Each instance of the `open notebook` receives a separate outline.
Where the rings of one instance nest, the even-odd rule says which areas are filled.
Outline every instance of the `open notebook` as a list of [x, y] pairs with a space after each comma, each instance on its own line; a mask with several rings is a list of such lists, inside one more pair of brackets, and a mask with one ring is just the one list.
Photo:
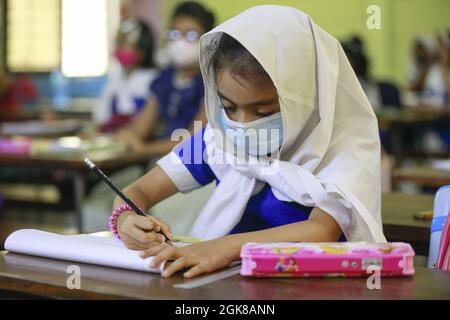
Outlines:
[[[7, 239], [4, 246], [6, 250], [11, 252], [36, 256], [76, 262], [100, 265], [119, 268], [150, 272], [160, 273], [164, 268], [164, 263], [157, 269], [148, 267], [153, 257], [142, 259], [137, 251], [127, 249], [123, 243], [113, 237], [102, 237], [94, 235], [81, 234], [77, 235], [63, 235], [31, 229], [24, 229], [13, 232]], [[175, 246], [184, 246], [196, 240], [185, 238], [184, 241], [173, 242]]]

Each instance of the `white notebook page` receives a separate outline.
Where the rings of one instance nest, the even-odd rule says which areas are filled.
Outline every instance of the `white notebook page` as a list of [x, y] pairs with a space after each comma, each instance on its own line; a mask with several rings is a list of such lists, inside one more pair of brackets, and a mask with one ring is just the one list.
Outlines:
[[63, 235], [31, 229], [24, 229], [13, 232], [6, 240], [4, 246], [7, 251], [17, 253], [70, 261], [84, 263], [134, 270], [160, 273], [164, 268], [164, 262], [158, 269], [150, 268], [149, 264], [154, 257], [143, 259], [139, 256], [139, 251], [127, 249], [122, 242], [112, 237], [100, 237], [86, 234], [74, 235]]

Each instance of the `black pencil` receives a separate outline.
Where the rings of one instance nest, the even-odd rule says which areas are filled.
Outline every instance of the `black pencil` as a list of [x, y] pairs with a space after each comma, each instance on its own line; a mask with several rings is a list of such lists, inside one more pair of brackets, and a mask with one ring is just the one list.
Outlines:
[[[133, 211], [142, 216], [147, 216], [141, 209], [134, 204], [132, 200], [127, 197], [106, 175], [90, 160], [90, 159], [86, 158], [84, 160], [85, 164], [97, 174], [115, 193], [127, 204], [133, 209]], [[168, 241], [168, 237], [161, 231], [161, 232], [166, 238]]]

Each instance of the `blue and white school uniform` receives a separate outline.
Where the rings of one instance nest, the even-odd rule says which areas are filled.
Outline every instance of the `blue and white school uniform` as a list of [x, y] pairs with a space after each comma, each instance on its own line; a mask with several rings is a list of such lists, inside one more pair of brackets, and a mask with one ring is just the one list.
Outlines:
[[109, 121], [113, 116], [118, 115], [132, 116], [138, 113], [146, 104], [152, 95], [149, 89], [151, 84], [156, 77], [158, 73], [156, 69], [138, 69], [134, 71], [129, 75], [126, 75], [122, 67], [117, 66], [109, 73], [107, 82], [100, 98], [95, 106], [94, 115], [94, 122], [101, 124]]
[[[307, 207], [294, 202], [287, 202], [278, 200], [274, 195], [270, 186], [267, 183], [260, 192], [251, 197], [246, 207], [242, 218], [239, 222], [230, 232], [231, 234], [261, 230], [307, 220], [313, 207]], [[180, 144], [174, 151], [184, 166], [179, 166], [177, 171], [168, 162], [164, 166], [170, 174], [178, 189], [187, 192], [191, 190], [208, 184], [214, 181], [220, 185], [220, 181], [215, 175], [211, 168], [208, 164], [208, 160], [201, 157], [197, 157], [201, 161], [196, 161], [196, 155], [201, 155], [205, 153], [205, 143], [203, 139], [205, 130], [203, 129], [194, 135], [191, 139]], [[202, 144], [196, 143], [197, 139], [201, 139]]]

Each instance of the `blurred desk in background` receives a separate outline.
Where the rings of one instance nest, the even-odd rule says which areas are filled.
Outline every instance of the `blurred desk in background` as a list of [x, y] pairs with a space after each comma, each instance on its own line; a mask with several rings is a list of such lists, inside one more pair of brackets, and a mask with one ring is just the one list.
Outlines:
[[382, 211], [383, 230], [387, 239], [392, 242], [397, 241], [410, 242], [413, 246], [417, 254], [428, 255], [428, 249], [430, 237], [430, 229], [431, 221], [419, 220], [415, 219], [414, 216], [421, 213], [433, 210], [434, 196], [420, 194], [416, 195], [397, 193], [386, 193], [382, 195]]
[[63, 154], [19, 155], [0, 155], [0, 166], [11, 168], [22, 168], [32, 172], [52, 172], [56, 170], [64, 171], [72, 180], [74, 191], [74, 195], [63, 195], [66, 197], [74, 197], [75, 213], [77, 221], [78, 231], [82, 233], [82, 207], [86, 191], [85, 187], [87, 178], [93, 172], [84, 164], [84, 158], [87, 157], [94, 161], [105, 173], [113, 172], [127, 167], [133, 165], [139, 165], [146, 166], [150, 160], [148, 155], [131, 153], [125, 150], [113, 149], [106, 149], [95, 150], [83, 152], [78, 154], [74, 153]]
[[395, 169], [393, 173], [393, 182], [405, 181], [409, 181], [423, 187], [429, 187], [438, 188], [446, 185], [450, 185], [450, 170], [446, 170], [438, 169], [430, 167], [410, 167], [404, 168]]
[[37, 120], [52, 119], [75, 119], [91, 121], [97, 98], [74, 98], [65, 109], [58, 110], [52, 107], [51, 103], [45, 102], [39, 103], [36, 105], [24, 108], [16, 112], [8, 112], [0, 111], [0, 122], [13, 122]]
[[72, 99], [70, 105], [66, 109], [62, 110], [54, 110], [53, 112], [56, 117], [64, 119], [67, 118], [73, 118], [87, 120], [91, 121], [93, 116], [93, 112], [95, 108], [95, 105], [98, 99], [94, 98], [76, 98]]
[[35, 120], [40, 118], [40, 113], [36, 111], [30, 111], [12, 112], [8, 112], [0, 111], [0, 123], [3, 122], [11, 122], [28, 121]]
[[414, 148], [411, 150], [406, 149], [403, 145], [403, 136], [406, 129], [422, 130], [434, 128], [448, 128], [448, 124], [450, 123], [450, 106], [440, 109], [424, 106], [423, 107], [407, 108], [402, 109], [394, 108], [387, 108], [377, 114], [378, 121], [380, 129], [390, 131], [390, 136], [392, 151], [397, 160], [399, 160], [406, 156], [419, 157], [450, 157], [450, 149], [444, 150], [441, 152], [434, 152], [431, 154], [420, 149]]
[[57, 120], [33, 120], [25, 121], [7, 122], [0, 124], [0, 136], [5, 137], [23, 136], [28, 137], [61, 137], [71, 135], [75, 135], [81, 132], [85, 126], [90, 124], [78, 119], [59, 119]]
[[445, 108], [439, 109], [428, 107], [418, 107], [412, 108], [404, 107], [403, 109], [395, 108], [388, 108], [376, 114], [379, 122], [380, 128], [388, 128], [396, 125], [427, 124], [433, 123], [438, 120], [445, 118], [450, 118], [450, 106]]

